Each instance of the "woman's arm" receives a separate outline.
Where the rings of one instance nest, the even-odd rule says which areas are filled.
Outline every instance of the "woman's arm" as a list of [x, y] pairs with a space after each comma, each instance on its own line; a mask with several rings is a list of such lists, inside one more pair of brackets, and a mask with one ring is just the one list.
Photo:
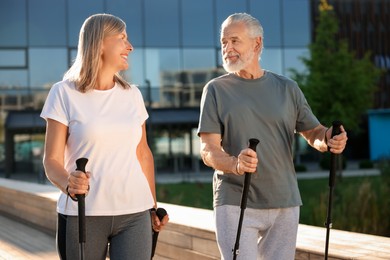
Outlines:
[[[152, 153], [147, 142], [146, 128], [144, 123], [142, 127], [142, 135], [141, 140], [137, 147], [137, 157], [141, 165], [141, 167], [148, 181], [150, 189], [152, 193], [154, 200], [154, 207], [156, 210], [157, 206], [156, 191], [155, 184], [154, 161]], [[161, 222], [156, 213], [156, 211], [152, 211], [152, 226], [154, 230], [158, 232], [162, 230], [169, 220], [169, 214], [165, 215]]]
[[146, 128], [145, 123], [144, 123], [142, 127], [142, 136], [140, 141], [137, 147], [137, 157], [141, 165], [141, 167], [148, 181], [150, 189], [152, 193], [154, 200], [154, 205], [155, 209], [157, 206], [156, 193], [155, 184], [154, 163], [154, 159], [151, 151], [147, 142]]
[[75, 171], [71, 173], [67, 172], [64, 167], [64, 155], [68, 132], [68, 127], [57, 121], [51, 119], [47, 119], [45, 142], [45, 148], [43, 162], [47, 178], [57, 187], [63, 192], [72, 196], [76, 194], [84, 194], [88, 192], [89, 186], [89, 173], [85, 174], [79, 171]]
[[44, 152], [43, 163], [46, 175], [50, 182], [60, 189], [62, 192], [67, 193], [66, 188], [68, 184], [69, 173], [64, 169], [64, 154], [67, 138], [67, 134], [68, 128], [63, 124], [57, 121], [51, 119], [47, 119]]

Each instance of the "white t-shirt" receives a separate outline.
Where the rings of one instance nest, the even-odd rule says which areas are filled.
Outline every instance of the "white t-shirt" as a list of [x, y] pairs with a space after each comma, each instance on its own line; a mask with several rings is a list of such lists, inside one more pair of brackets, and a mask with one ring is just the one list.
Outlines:
[[[64, 163], [66, 171], [71, 172], [77, 168], [75, 162], [80, 156], [89, 159], [85, 169], [91, 172], [90, 185], [90, 190], [85, 200], [85, 213], [90, 216], [109, 215], [118, 215], [129, 214], [144, 211], [154, 206], [154, 200], [148, 182], [137, 159], [136, 150], [142, 135], [142, 126], [148, 117], [140, 91], [136, 86], [126, 89], [117, 84], [111, 89], [102, 91], [94, 90], [84, 93], [77, 91], [74, 84], [68, 81], [63, 81], [53, 84], [41, 113], [41, 117], [58, 121], [68, 127], [68, 138], [65, 151]], [[57, 211], [62, 214], [71, 215], [78, 215], [78, 205], [64, 194], [61, 193], [57, 206]]]

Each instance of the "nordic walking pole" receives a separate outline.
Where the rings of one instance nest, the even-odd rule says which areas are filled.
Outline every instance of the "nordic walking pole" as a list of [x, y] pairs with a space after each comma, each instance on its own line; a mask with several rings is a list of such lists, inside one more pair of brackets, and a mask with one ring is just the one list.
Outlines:
[[[240, 208], [241, 208], [239, 221], [235, 244], [233, 250], [233, 260], [236, 260], [237, 256], [239, 253], [239, 243], [241, 232], [242, 225], [244, 214], [244, 212], [246, 208], [247, 200], [249, 189], [251, 178], [251, 173], [246, 172], [245, 175], [244, 185], [242, 193]], [[250, 138], [252, 139], [249, 139], [249, 148], [255, 151], [256, 151], [256, 147], [259, 142], [259, 140], [254, 138]]]
[[[85, 194], [77, 194], [78, 208], [79, 229], [79, 242], [80, 246], [79, 251], [79, 258], [80, 260], [84, 260], [85, 258], [85, 249], [86, 235], [85, 214]], [[81, 171], [85, 173], [86, 172], [85, 167], [88, 161], [88, 159], [84, 158], [80, 158], [76, 160], [76, 166], [77, 166], [76, 170]]]
[[[329, 240], [330, 230], [332, 227], [332, 217], [331, 215], [332, 211], [332, 207], [333, 191], [335, 183], [335, 178], [337, 167], [337, 163], [339, 158], [339, 154], [337, 154], [331, 153], [330, 163], [329, 188], [329, 196], [328, 203], [327, 216], [325, 224], [327, 230], [326, 231], [326, 237], [325, 252], [324, 259], [327, 260], [328, 258], [328, 254]], [[340, 127], [342, 123], [339, 121], [334, 121], [332, 124], [332, 130], [331, 137], [332, 137], [341, 133]], [[329, 146], [328, 149], [329, 151]]]
[[[155, 251], [157, 245], [157, 241], [159, 233], [159, 232], [152, 230], [152, 249], [151, 260], [154, 257]], [[163, 208], [157, 208], [156, 213], [156, 214], [161, 222], [166, 215], [167, 215], [167, 211]]]

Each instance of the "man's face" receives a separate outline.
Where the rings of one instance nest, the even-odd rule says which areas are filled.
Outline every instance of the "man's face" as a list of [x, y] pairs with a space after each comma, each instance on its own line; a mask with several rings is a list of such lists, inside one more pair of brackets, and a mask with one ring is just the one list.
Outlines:
[[223, 28], [221, 34], [221, 46], [222, 50], [223, 66], [227, 72], [236, 72], [244, 70], [254, 62], [254, 59], [256, 59], [256, 63], [258, 58], [256, 54], [255, 49], [256, 40], [249, 37], [247, 29], [243, 23], [233, 23]]

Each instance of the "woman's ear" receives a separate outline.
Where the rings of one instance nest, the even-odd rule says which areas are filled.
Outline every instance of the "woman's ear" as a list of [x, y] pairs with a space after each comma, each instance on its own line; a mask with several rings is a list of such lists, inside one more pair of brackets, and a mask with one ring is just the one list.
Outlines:
[[99, 51], [100, 55], [101, 56], [102, 56], [104, 52], [104, 40], [103, 40], [100, 45], [100, 53]]

